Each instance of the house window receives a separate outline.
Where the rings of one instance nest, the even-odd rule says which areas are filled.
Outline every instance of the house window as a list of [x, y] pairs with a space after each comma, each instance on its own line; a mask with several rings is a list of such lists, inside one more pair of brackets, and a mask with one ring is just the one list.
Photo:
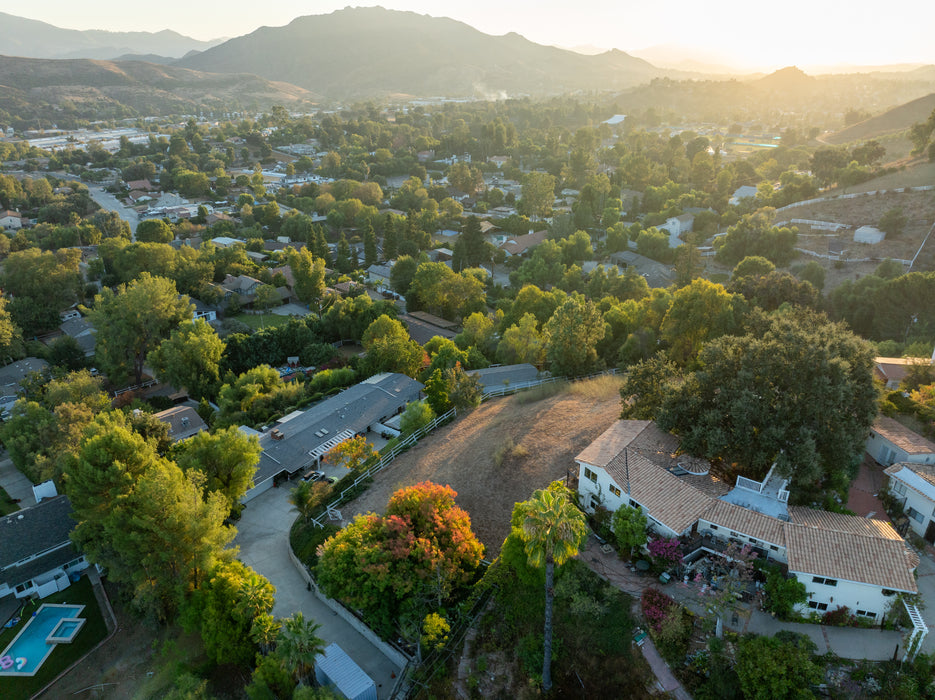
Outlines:
[[718, 530], [718, 526], [713, 524], [711, 524], [710, 527], [710, 529], [716, 531]]
[[610, 492], [616, 496], [620, 497], [621, 493], [621, 490], [617, 487], [614, 485], [610, 485], [609, 488]]
[[597, 479], [597, 474], [588, 468], [584, 468], [584, 477], [596, 483]]
[[18, 585], [15, 589], [15, 593], [23, 593], [28, 589], [32, 587], [32, 582], [31, 580]]
[[778, 546], [774, 545], [770, 545], [770, 549], [773, 551], [778, 551]]
[[826, 611], [828, 607], [828, 603], [820, 603], [813, 601], [808, 602], [808, 607], [812, 609], [822, 611]]
[[892, 490], [900, 495], [906, 495], [906, 489], [905, 485], [900, 482], [896, 481], [891, 481]]
[[883, 596], [888, 597], [895, 595], [896, 591], [889, 589], [881, 589], [883, 590], [881, 592]]
[[922, 523], [925, 517], [918, 511], [911, 507], [909, 507], [907, 511], [907, 515], [911, 518], [917, 522]]
[[834, 579], [815, 576], [812, 581], [813, 583], [825, 585], [830, 586], [836, 586], [838, 581]]
[[637, 509], [641, 508], [640, 504], [635, 501], [636, 500], [630, 499], [629, 502], [629, 506], [633, 508], [637, 508]]
[[748, 538], [748, 541], [751, 543], [756, 544], [757, 542], [757, 540], [756, 539], [751, 537], [752, 538]]
[[593, 509], [600, 507], [601, 503], [599, 497], [595, 494], [591, 494], [590, 503], [590, 509], [595, 510]]
[[861, 616], [871, 618], [876, 618], [876, 614], [874, 612], [861, 610], [857, 610], [856, 612], [858, 616]]

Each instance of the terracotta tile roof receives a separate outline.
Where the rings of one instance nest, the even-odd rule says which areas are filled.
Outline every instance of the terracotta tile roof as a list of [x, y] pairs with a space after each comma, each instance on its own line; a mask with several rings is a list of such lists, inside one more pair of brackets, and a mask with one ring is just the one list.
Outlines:
[[786, 540], [783, 532], [784, 522], [780, 520], [734, 504], [714, 499], [701, 517], [710, 522], [717, 525], [747, 536], [756, 538], [781, 547], [786, 546]]
[[919, 564], [919, 557], [901, 540], [865, 536], [790, 523], [785, 528], [789, 571], [874, 585], [890, 589], [915, 593], [917, 589], [913, 571]]
[[575, 457], [576, 461], [600, 467], [605, 467], [638, 437], [640, 433], [650, 425], [654, 425], [652, 421], [644, 420], [618, 420], [609, 428]]
[[880, 378], [887, 382], [901, 383], [907, 374], [909, 366], [915, 364], [926, 364], [930, 363], [929, 358], [903, 357], [898, 358], [878, 357], [875, 360], [875, 370], [879, 375]]
[[935, 454], [935, 443], [909, 429], [893, 419], [886, 416], [879, 416], [873, 426], [872, 430], [895, 446], [903, 450], [908, 454]]
[[546, 239], [548, 231], [543, 230], [512, 238], [499, 247], [511, 255], [519, 255], [526, 251], [543, 243]]
[[789, 506], [789, 515], [793, 524], [833, 531], [902, 541], [902, 539], [889, 522], [881, 520], [823, 511], [805, 507]]
[[652, 517], [677, 533], [681, 533], [691, 528], [692, 526], [711, 504], [711, 498], [684, 481], [654, 464], [636, 450], [624, 450], [608, 463], [605, 468], [615, 482], [625, 488], [628, 481], [632, 498], [646, 508]]

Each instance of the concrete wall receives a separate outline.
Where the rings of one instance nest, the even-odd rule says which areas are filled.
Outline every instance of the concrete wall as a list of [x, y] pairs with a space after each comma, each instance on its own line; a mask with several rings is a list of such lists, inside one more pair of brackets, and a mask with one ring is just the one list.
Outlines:
[[365, 624], [340, 603], [328, 597], [321, 592], [307, 569], [297, 558], [290, 547], [289, 552], [290, 559], [303, 578], [317, 597], [382, 652], [391, 661], [401, 667], [405, 666], [409, 660], [404, 654], [394, 647], [386, 643]]

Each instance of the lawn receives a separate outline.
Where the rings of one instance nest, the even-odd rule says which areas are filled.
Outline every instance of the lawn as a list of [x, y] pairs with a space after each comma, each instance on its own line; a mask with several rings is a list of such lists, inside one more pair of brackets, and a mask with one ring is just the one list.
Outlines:
[[[97, 603], [90, 581], [87, 576], [82, 576], [80, 580], [64, 590], [38, 601], [37, 605], [28, 607], [28, 615], [44, 603], [82, 604], [86, 606], [80, 616], [88, 620], [72, 643], [57, 645], [35, 676], [22, 678], [4, 676], [0, 678], [1, 695], [6, 700], [14, 700], [31, 697], [51, 681], [60, 673], [95, 647], [107, 634], [107, 627]], [[26, 615], [15, 627], [3, 630], [0, 634], [0, 651], [4, 650], [30, 618]]]
[[4, 516], [17, 511], [20, 509], [19, 505], [13, 502], [8, 493], [0, 486], [0, 516]]
[[279, 327], [287, 324], [291, 317], [269, 313], [260, 315], [250, 314], [241, 314], [234, 317], [237, 320], [255, 329], [267, 327]]

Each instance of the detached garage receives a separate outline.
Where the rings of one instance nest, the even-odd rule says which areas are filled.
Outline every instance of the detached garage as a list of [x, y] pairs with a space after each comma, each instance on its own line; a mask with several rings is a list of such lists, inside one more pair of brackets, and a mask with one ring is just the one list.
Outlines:
[[377, 700], [377, 695], [375, 683], [336, 643], [331, 643], [316, 660], [315, 673], [316, 679], [320, 685], [330, 687], [343, 697], [349, 700]]

